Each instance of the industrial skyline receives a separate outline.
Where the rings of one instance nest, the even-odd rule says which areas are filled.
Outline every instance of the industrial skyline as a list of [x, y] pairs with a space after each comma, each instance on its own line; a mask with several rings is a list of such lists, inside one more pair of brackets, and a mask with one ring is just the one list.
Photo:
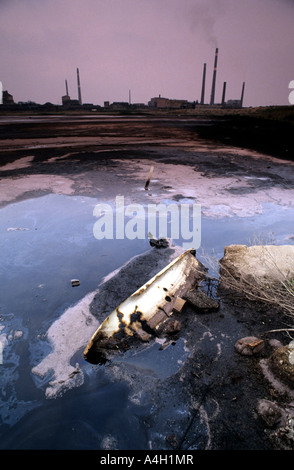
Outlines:
[[[219, 50], [220, 49], [216, 48], [214, 62], [212, 78], [211, 94], [209, 103], [205, 103], [206, 75], [206, 71], [207, 63], [204, 63], [203, 70], [201, 93], [200, 101], [196, 96], [192, 103], [184, 99], [178, 99], [162, 97], [160, 96], [151, 98], [148, 104], [151, 107], [191, 107], [192, 104], [204, 106], [205, 105], [215, 106], [216, 105], [220, 106], [243, 107], [245, 84], [243, 81], [241, 94], [240, 98], [236, 99], [225, 100], [227, 82], [223, 83], [222, 99], [218, 101], [215, 94], [216, 87], [217, 69]], [[82, 105], [81, 90], [81, 83], [80, 79], [79, 68], [77, 68], [77, 90], [78, 100], [71, 99], [68, 90], [67, 78], [65, 81], [66, 89], [66, 95], [62, 95], [62, 102], [63, 106], [78, 105], [76, 104]], [[123, 102], [125, 104], [131, 105], [131, 91], [129, 88], [128, 95], [128, 102]], [[146, 103], [140, 103], [141, 106]]]
[[[195, 99], [192, 103], [184, 99], [175, 99], [162, 97], [160, 96], [151, 98], [148, 102], [148, 106], [154, 108], [191, 108], [197, 106], [216, 106], [242, 108], [244, 99], [245, 82], [243, 81], [241, 95], [239, 99], [230, 99], [226, 102], [226, 90], [227, 82], [223, 82], [223, 88], [221, 101], [216, 100], [215, 95], [217, 72], [217, 67], [219, 51], [216, 47], [213, 69], [210, 102], [206, 103], [205, 99], [206, 81], [206, 71], [207, 63], [204, 63], [203, 70], [201, 92], [201, 100]], [[81, 106], [83, 105], [82, 99], [80, 73], [78, 68], [76, 69], [77, 79], [77, 99], [72, 99], [69, 93], [68, 84], [68, 80], [65, 78], [65, 88], [66, 94], [62, 96], [62, 106], [67, 108]], [[6, 90], [5, 92], [3, 104], [8, 105], [15, 104], [12, 96]], [[128, 102], [118, 102], [111, 104], [114, 105], [126, 107], [126, 105], [132, 106], [131, 97], [131, 91], [129, 88], [128, 95]], [[134, 103], [132, 107], [143, 107], [147, 105], [144, 103]], [[104, 107], [110, 107], [110, 102], [104, 100]], [[88, 103], [87, 106], [98, 106], [94, 103]]]

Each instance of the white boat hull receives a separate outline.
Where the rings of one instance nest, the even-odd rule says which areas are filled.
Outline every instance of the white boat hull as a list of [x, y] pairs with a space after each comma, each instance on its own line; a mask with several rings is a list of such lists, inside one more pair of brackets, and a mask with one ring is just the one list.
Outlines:
[[145, 341], [155, 334], [162, 323], [172, 314], [173, 308], [177, 298], [182, 296], [189, 290], [196, 285], [203, 274], [203, 267], [200, 262], [196, 259], [194, 250], [188, 250], [174, 260], [129, 297], [114, 310], [110, 314], [103, 322], [96, 331], [90, 340], [84, 352], [84, 358], [90, 362], [104, 362], [101, 358], [107, 356], [107, 351], [120, 351], [125, 350], [129, 347], [131, 339], [136, 338]]

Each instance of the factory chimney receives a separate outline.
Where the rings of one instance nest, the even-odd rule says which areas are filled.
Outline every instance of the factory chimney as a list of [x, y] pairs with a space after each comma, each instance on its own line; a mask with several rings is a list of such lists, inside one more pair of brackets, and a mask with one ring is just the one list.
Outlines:
[[242, 89], [240, 104], [241, 107], [243, 107], [244, 92], [245, 86], [245, 82], [243, 82]]
[[212, 105], [214, 104], [215, 92], [216, 76], [217, 68], [218, 52], [218, 48], [216, 48], [215, 54], [215, 58], [213, 74], [212, 87], [211, 92], [211, 96], [210, 105]]
[[77, 69], [77, 77], [78, 93], [78, 100], [80, 105], [82, 105], [81, 89], [80, 84], [79, 69], [78, 67]]
[[70, 104], [70, 97], [68, 93], [68, 87], [67, 80], [65, 80], [66, 93], [63, 97], [62, 95], [62, 105], [65, 106], [69, 106]]
[[222, 100], [221, 104], [224, 105], [225, 103], [226, 86], [226, 81], [225, 83], [224, 81], [223, 86]]
[[204, 63], [203, 70], [202, 88], [201, 95], [201, 102], [200, 102], [202, 106], [204, 103], [205, 88], [206, 72], [206, 63]]

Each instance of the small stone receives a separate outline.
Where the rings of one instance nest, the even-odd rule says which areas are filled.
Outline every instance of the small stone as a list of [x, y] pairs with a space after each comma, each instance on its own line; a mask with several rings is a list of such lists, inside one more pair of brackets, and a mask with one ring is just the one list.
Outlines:
[[235, 344], [235, 349], [239, 354], [244, 355], [251, 356], [256, 354], [260, 352], [264, 347], [264, 341], [252, 336], [248, 336], [238, 340]]
[[258, 405], [257, 410], [258, 413], [268, 426], [271, 427], [277, 424], [281, 419], [282, 415], [281, 410], [278, 405], [273, 402], [272, 402], [268, 400], [264, 399], [259, 401]]
[[22, 337], [23, 336], [23, 332], [20, 330], [18, 330], [14, 332], [14, 339], [18, 339]]
[[162, 248], [168, 248], [169, 246], [169, 241], [163, 238], [159, 238], [161, 239], [150, 239], [150, 241], [149, 242], [151, 246], [159, 249]]

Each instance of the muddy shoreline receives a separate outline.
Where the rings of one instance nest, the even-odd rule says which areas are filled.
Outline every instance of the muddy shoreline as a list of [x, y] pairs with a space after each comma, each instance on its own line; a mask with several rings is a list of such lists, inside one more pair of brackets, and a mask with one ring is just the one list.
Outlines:
[[[37, 118], [24, 117], [23, 122], [1, 123], [0, 128], [0, 174], [3, 191], [0, 195], [0, 204], [34, 195], [50, 193], [55, 179], [60, 188], [56, 187], [56, 191], [71, 193], [95, 196], [100, 183], [96, 171], [104, 172], [105, 176], [119, 174], [120, 162], [127, 162], [128, 168], [117, 181], [129, 187], [136, 176], [136, 170], [128, 165], [129, 160], [145, 162], [146, 168], [150, 160], [164, 165], [168, 164], [186, 166], [206, 177], [242, 178], [247, 177], [247, 184], [237, 188], [227, 188], [230, 192], [248, 194], [274, 186], [278, 188], [291, 188], [294, 180], [292, 169], [292, 158], [285, 160], [285, 142], [278, 136], [276, 142], [277, 152], [260, 153], [261, 150], [268, 150], [269, 136], [274, 133], [268, 132], [261, 137], [258, 133], [254, 146], [248, 140], [239, 142], [223, 133], [223, 125], [233, 135], [235, 126], [229, 121], [220, 118], [212, 120], [206, 117], [194, 119], [190, 117], [131, 117], [127, 116], [102, 118], [90, 116], [72, 117], [49, 116]], [[15, 186], [10, 197], [5, 183], [14, 180], [21, 182], [30, 176], [32, 183], [17, 192]], [[237, 131], [247, 139], [247, 127], [241, 127]], [[245, 149], [259, 147], [259, 151], [250, 151]], [[145, 182], [147, 175], [142, 175], [142, 186]], [[38, 178], [43, 182], [37, 185]], [[278, 151], [279, 159], [275, 156]]]
[[[221, 118], [213, 122], [206, 117], [196, 121], [190, 117], [123, 117], [95, 118], [91, 116], [69, 117], [25, 117], [24, 122], [0, 123], [0, 206], [5, 207], [11, 203], [52, 193], [73, 196], [87, 196], [107, 201], [113, 198], [115, 188], [129, 200], [145, 204], [148, 200], [157, 202], [164, 198], [175, 201], [188, 199], [201, 203], [208, 214], [237, 214], [244, 211], [244, 215], [259, 213], [262, 204], [274, 201], [282, 206], [291, 206], [294, 188], [294, 164], [288, 156], [292, 148], [288, 139], [286, 152], [283, 137], [271, 152], [268, 137], [270, 127], [255, 139], [239, 139], [239, 133], [247, 135], [237, 121], [237, 133], [231, 124]], [[275, 437], [275, 430], [267, 426], [256, 411], [259, 399], [273, 400], [282, 406], [290, 404], [287, 396], [274, 388], [265, 377], [260, 366], [260, 360], [267, 359], [273, 350], [272, 339], [266, 332], [289, 324], [289, 319], [267, 305], [242, 298], [223, 289], [216, 292], [221, 308], [213, 313], [197, 313], [189, 306], [183, 316], [176, 317], [182, 324], [181, 330], [168, 349], [168, 354], [184, 340], [190, 353], [178, 371], [162, 378], [140, 364], [118, 360], [108, 364], [105, 373], [111, 383], [125, 383], [132, 401], [141, 407], [140, 421], [146, 427], [146, 435], [152, 435], [152, 449], [183, 450], [267, 450], [280, 449], [290, 444]], [[171, 251], [152, 248], [152, 257], [149, 252], [142, 255], [137, 271], [139, 277], [134, 277], [134, 263], [127, 266], [124, 276], [129, 294], [137, 288], [139, 280], [146, 282], [156, 267], [164, 265]], [[266, 337], [266, 346], [259, 355], [251, 357], [238, 355], [234, 350], [236, 339], [252, 335]], [[143, 190], [151, 162], [156, 167], [148, 192]], [[98, 301], [94, 299], [90, 311], [101, 321], [102, 315]], [[105, 297], [120, 279], [119, 274], [103, 287]], [[287, 335], [282, 332], [275, 335], [275, 340], [285, 343]], [[112, 301], [122, 301], [127, 291], [122, 289], [119, 296], [113, 296]], [[204, 206], [208, 192], [212, 200]], [[140, 265], [146, 267], [141, 273]]]
[[292, 135], [293, 135], [293, 115], [284, 120], [275, 119], [274, 115], [272, 119], [265, 119], [261, 112], [261, 116], [251, 116], [241, 115], [233, 117], [214, 117], [211, 126], [204, 126], [198, 128], [199, 135], [204, 138], [208, 138], [212, 139], [216, 142], [236, 146], [253, 150], [291, 161], [293, 161], [294, 147]]

